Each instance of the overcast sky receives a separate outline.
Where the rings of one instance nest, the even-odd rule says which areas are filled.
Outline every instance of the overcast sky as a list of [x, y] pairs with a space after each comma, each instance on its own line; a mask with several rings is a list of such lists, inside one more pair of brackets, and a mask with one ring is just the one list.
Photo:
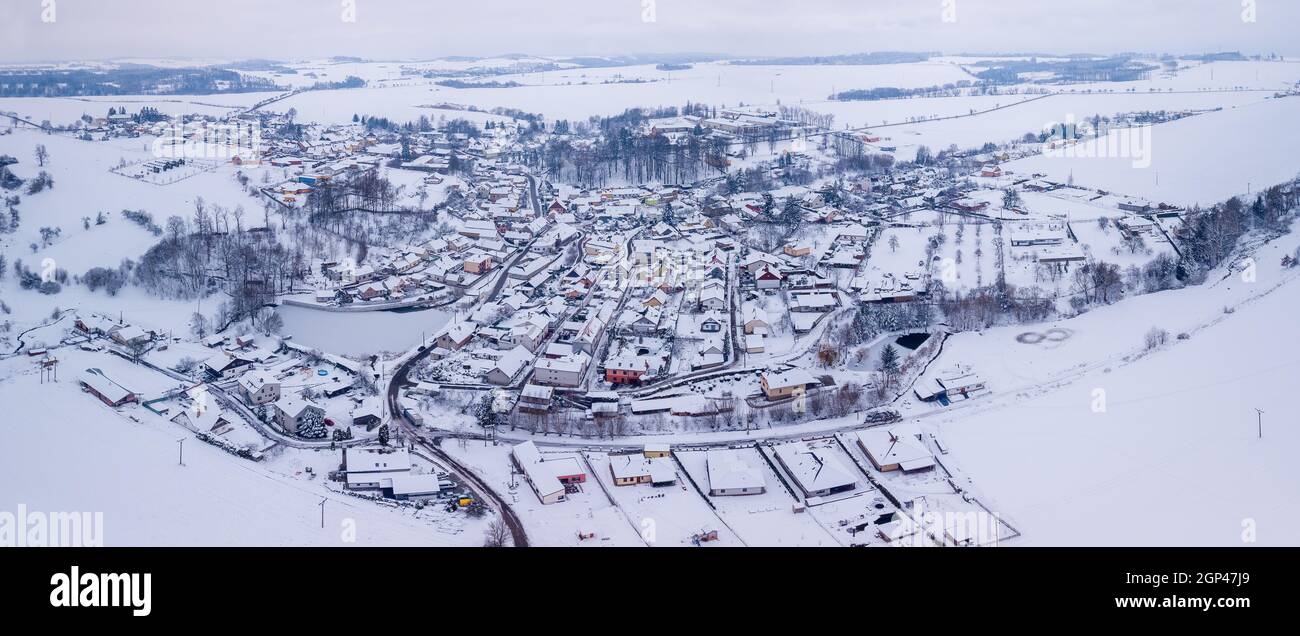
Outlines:
[[[300, 59], [344, 54], [376, 59], [425, 59], [443, 56], [524, 53], [543, 55], [609, 55], [629, 53], [704, 52], [740, 55], [817, 55], [886, 50], [961, 52], [1109, 52], [1130, 51], [1189, 53], [1225, 50], [1300, 55], [1294, 28], [1300, 21], [1298, 0], [442, 0], [0, 0], [0, 63], [145, 57]], [[344, 21], [351, 4], [355, 22]]]

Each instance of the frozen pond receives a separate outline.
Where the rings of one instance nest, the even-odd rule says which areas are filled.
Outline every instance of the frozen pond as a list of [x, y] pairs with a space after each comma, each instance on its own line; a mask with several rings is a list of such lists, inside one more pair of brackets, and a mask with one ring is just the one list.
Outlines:
[[387, 351], [403, 351], [420, 343], [423, 335], [431, 339], [449, 320], [450, 314], [444, 310], [432, 309], [401, 312], [391, 311], [345, 312], [333, 312], [286, 305], [277, 308], [284, 321], [283, 333], [292, 335], [295, 342], [327, 352], [345, 355], [364, 355]]

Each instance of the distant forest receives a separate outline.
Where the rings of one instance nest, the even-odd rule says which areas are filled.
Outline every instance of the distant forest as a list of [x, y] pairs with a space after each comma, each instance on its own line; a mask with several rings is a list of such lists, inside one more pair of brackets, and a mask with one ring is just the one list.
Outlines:
[[868, 65], [913, 63], [928, 61], [933, 54], [929, 53], [897, 52], [873, 52], [830, 56], [782, 57], [737, 60], [730, 63], [739, 65]]
[[978, 62], [972, 66], [986, 68], [974, 74], [977, 78], [984, 81], [1005, 84], [1022, 82], [1019, 75], [1023, 73], [1050, 73], [1053, 77], [1047, 82], [1133, 81], [1147, 78], [1149, 73], [1159, 67], [1135, 61], [1125, 55], [1101, 59], [1073, 59], [1062, 61], [1043, 61], [1033, 58], [1026, 60], [995, 60]]
[[211, 68], [166, 69], [147, 66], [128, 66], [110, 70], [87, 69], [65, 70], [20, 70], [0, 71], [0, 97], [46, 97], [157, 94], [202, 94], [247, 92], [281, 90], [275, 83], [267, 79], [243, 75], [231, 70]]
[[959, 82], [918, 88], [877, 87], [868, 89], [855, 89], [832, 94], [829, 99], [844, 101], [869, 101], [918, 97], [943, 97], [960, 95], [962, 90], [975, 86], [974, 82], [964, 80]]

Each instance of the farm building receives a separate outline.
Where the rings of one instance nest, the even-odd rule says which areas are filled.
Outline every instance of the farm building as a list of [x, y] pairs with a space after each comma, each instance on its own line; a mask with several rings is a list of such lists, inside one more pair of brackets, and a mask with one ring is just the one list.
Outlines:
[[97, 397], [108, 406], [118, 407], [131, 402], [138, 402], [138, 396], [133, 392], [121, 386], [106, 376], [98, 369], [88, 369], [78, 378], [83, 390]]

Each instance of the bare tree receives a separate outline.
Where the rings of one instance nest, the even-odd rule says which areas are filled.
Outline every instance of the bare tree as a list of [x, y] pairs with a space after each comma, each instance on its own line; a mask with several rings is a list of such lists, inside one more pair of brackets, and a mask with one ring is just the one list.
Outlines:
[[510, 533], [508, 527], [500, 517], [492, 519], [485, 531], [484, 547], [503, 547], [507, 545], [510, 537]]

